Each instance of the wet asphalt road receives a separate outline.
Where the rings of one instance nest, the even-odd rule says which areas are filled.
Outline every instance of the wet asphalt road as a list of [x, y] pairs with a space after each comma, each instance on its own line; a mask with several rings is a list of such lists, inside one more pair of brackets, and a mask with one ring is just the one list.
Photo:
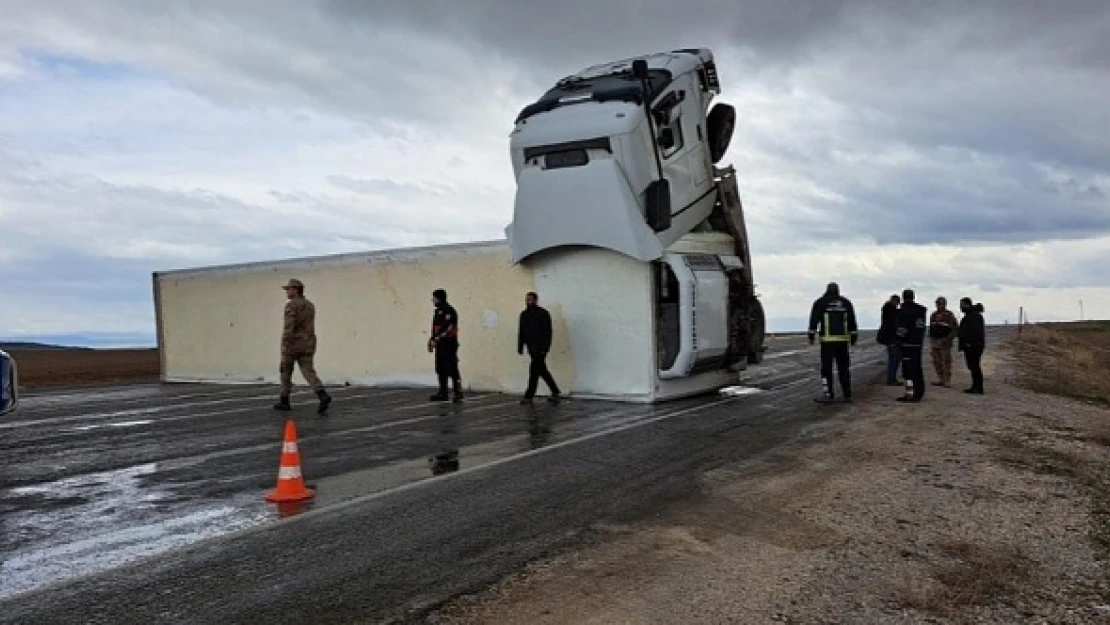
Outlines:
[[[717, 466], [741, 464], [820, 423], [821, 407], [810, 400], [819, 390], [816, 348], [806, 347], [804, 337], [780, 337], [770, 342], [766, 361], [744, 373], [744, 384], [761, 390], [736, 397], [707, 396], [650, 406], [581, 401], [522, 408], [513, 396], [477, 393], [461, 405], [430, 405], [427, 390], [340, 388], [327, 418], [314, 415], [315, 398], [303, 391], [294, 398], [303, 472], [318, 496], [302, 510], [279, 510], [262, 497], [275, 484], [285, 414], [268, 410], [275, 397], [273, 387], [170, 385], [27, 396], [19, 414], [0, 422], [0, 513], [4, 522], [0, 546], [0, 623], [250, 622], [289, 623], [376, 622], [415, 614], [458, 593], [475, 590], [532, 559], [575, 543], [594, 523], [632, 520], [697, 492], [698, 475]], [[852, 353], [857, 387], [881, 376], [884, 353], [869, 333]], [[428, 459], [457, 452], [459, 470]]]

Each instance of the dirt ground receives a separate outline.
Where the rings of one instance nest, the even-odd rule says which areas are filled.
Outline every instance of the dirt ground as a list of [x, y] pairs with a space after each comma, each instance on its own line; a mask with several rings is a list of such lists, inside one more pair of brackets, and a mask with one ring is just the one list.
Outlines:
[[25, 390], [159, 381], [160, 372], [159, 355], [157, 349], [14, 349], [9, 352], [15, 359], [19, 368], [20, 387]]
[[[905, 405], [891, 401], [898, 390], [877, 386], [851, 406], [834, 408], [814, 435], [744, 471], [724, 467], [703, 476], [701, 491], [642, 525], [596, 528], [601, 538], [581, 550], [539, 562], [478, 595], [457, 599], [429, 618], [432, 623], [555, 624], [706, 623], [1110, 623], [1110, 480], [1110, 413], [1099, 385], [1110, 379], [1103, 368], [1077, 382], [1075, 361], [1110, 355], [1110, 326], [1087, 334], [1045, 329], [1024, 332], [1021, 345], [990, 344], [984, 359], [986, 396], [964, 394], [970, 379], [957, 354], [953, 388], [929, 387], [923, 404]], [[1029, 386], [1087, 400], [1082, 401], [1026, 390]]]

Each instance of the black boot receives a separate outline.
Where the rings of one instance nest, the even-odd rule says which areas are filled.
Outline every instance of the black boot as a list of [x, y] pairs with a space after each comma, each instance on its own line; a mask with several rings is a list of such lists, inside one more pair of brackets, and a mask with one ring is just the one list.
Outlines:
[[273, 409], [281, 411], [287, 411], [291, 410], [291, 406], [289, 400], [289, 395], [281, 395], [278, 402], [273, 405]]
[[326, 389], [320, 389], [316, 391], [316, 393], [319, 399], [317, 414], [325, 414], [329, 406], [332, 401], [332, 397], [327, 393]]
[[454, 396], [453, 399], [454, 403], [460, 403], [464, 399], [464, 395], [462, 390], [461, 381], [456, 380], [453, 386], [453, 392]]

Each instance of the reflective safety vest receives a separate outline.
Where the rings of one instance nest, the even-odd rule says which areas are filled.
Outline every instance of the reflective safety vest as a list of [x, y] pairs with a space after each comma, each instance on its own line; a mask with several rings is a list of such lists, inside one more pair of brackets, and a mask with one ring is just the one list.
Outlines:
[[850, 300], [841, 296], [826, 296], [815, 301], [811, 312], [808, 335], [812, 336], [816, 334], [820, 325], [820, 331], [819, 339], [821, 343], [848, 343], [858, 331], [854, 308]]

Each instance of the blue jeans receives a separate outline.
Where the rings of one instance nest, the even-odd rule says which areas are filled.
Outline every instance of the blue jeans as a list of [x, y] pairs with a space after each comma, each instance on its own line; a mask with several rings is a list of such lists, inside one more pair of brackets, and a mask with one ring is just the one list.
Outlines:
[[901, 361], [901, 351], [900, 347], [892, 345], [887, 345], [887, 352], [888, 357], [887, 364], [887, 382], [895, 385], [898, 381], [898, 371]]

